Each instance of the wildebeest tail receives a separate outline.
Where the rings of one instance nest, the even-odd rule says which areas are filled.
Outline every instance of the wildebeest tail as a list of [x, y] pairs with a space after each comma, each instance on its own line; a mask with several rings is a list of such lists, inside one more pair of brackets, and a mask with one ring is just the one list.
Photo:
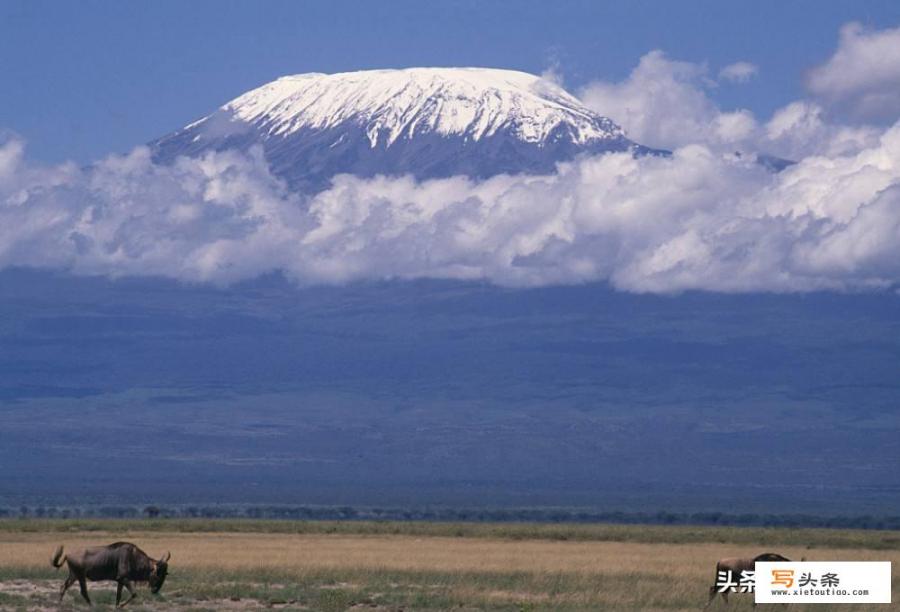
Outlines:
[[64, 548], [61, 544], [56, 550], [54, 555], [51, 560], [52, 566], [58, 569], [64, 564], [67, 558], [64, 554]]

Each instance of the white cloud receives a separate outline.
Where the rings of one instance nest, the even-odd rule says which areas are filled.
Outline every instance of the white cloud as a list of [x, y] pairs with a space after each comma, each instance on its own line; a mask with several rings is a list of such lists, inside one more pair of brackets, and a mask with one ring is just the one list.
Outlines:
[[741, 61], [725, 66], [720, 70], [719, 75], [720, 79], [737, 83], [745, 83], [758, 74], [758, 67], [754, 64], [745, 61]]
[[[747, 109], [725, 110], [719, 108], [710, 95], [716, 85], [708, 77], [705, 65], [671, 60], [658, 50], [645, 55], [627, 78], [617, 83], [597, 81], [582, 89], [581, 96], [587, 106], [612, 118], [625, 127], [630, 137], [643, 144], [670, 149], [698, 143], [720, 152], [764, 153], [796, 160], [812, 155], [850, 155], [876, 144], [882, 129], [866, 125], [845, 125], [828, 120], [826, 109], [819, 103], [808, 100], [799, 100], [777, 110], [767, 122], [761, 122]], [[745, 62], [725, 67], [719, 74], [740, 72], [735, 67]]]
[[830, 105], [847, 110], [858, 118], [895, 121], [900, 115], [900, 28], [880, 30], [868, 30], [858, 23], [847, 23], [840, 31], [838, 48], [828, 61], [812, 70], [808, 77], [807, 84], [811, 92]]
[[[672, 148], [697, 143], [712, 145], [728, 143], [728, 147], [746, 138], [748, 133], [753, 131], [755, 122], [748, 111], [738, 110], [734, 119], [723, 117], [718, 125], [713, 123], [723, 114], [708, 96], [705, 90], [715, 84], [708, 78], [706, 66], [672, 60], [660, 51], [652, 51], [641, 58], [639, 64], [623, 82], [615, 83], [598, 81], [590, 84], [581, 91], [580, 97], [587, 106], [624, 126], [630, 138], [652, 147]], [[722, 124], [728, 125], [734, 121], [749, 125], [738, 131], [720, 128]]]
[[801, 100], [789, 104], [777, 110], [765, 125], [764, 130], [755, 146], [764, 150], [775, 152], [787, 158], [798, 159], [811, 155], [837, 156], [850, 155], [876, 145], [881, 134], [882, 130], [867, 125], [851, 126], [826, 122], [824, 109], [817, 103]]
[[358, 279], [430, 277], [485, 280], [504, 285], [542, 285], [604, 280], [628, 292], [667, 292], [695, 289], [718, 291], [796, 291], [894, 286], [900, 282], [900, 125], [883, 134], [872, 146], [852, 155], [809, 158], [775, 176], [745, 158], [729, 159], [700, 144], [677, 148], [671, 158], [633, 158], [626, 154], [612, 154], [563, 165], [552, 177], [500, 176], [478, 183], [462, 177], [422, 182], [407, 178], [336, 177], [333, 187], [313, 197], [289, 193], [268, 171], [260, 154], [215, 153], [165, 166], [153, 165], [146, 149], [108, 158], [89, 168], [35, 166], [22, 158], [21, 143], [9, 142], [0, 149], [0, 266], [35, 266], [61, 268], [84, 274], [166, 276], [184, 280], [226, 283], [280, 269], [300, 283], [337, 283]]
[[755, 118], [749, 111], [739, 109], [739, 111], [719, 113], [711, 120], [711, 136], [714, 144], [732, 144], [747, 143], [755, 134], [758, 128]]

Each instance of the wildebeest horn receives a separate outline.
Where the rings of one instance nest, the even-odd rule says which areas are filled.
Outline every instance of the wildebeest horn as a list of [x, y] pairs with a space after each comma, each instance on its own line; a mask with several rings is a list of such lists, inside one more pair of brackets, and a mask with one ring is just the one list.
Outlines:
[[159, 561], [162, 563], [167, 563], [171, 557], [171, 553], [167, 551], [166, 555]]

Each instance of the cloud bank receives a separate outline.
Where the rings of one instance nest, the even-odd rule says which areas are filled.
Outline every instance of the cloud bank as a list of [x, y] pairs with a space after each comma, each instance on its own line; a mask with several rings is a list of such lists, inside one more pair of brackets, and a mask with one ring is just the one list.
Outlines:
[[612, 154], [565, 164], [552, 176], [500, 176], [480, 182], [456, 178], [417, 182], [409, 178], [336, 177], [331, 188], [312, 197], [291, 193], [271, 175], [259, 151], [212, 153], [198, 159], [183, 158], [170, 166], [154, 165], [146, 148], [108, 158], [85, 170], [71, 165], [40, 167], [26, 161], [20, 141], [7, 142], [0, 150], [0, 266], [59, 267], [80, 274], [165, 276], [188, 281], [228, 283], [277, 270], [302, 283], [338, 283], [362, 279], [423, 277], [485, 280], [502, 285], [523, 286], [602, 281], [624, 290], [640, 292], [676, 292], [691, 289], [719, 291], [796, 291], [893, 287], [900, 281], [900, 124], [885, 132], [874, 145], [850, 156], [808, 158], [775, 176], [747, 158], [726, 158], [699, 144], [677, 148], [671, 158], [633, 158], [626, 154]]
[[[659, 51], [648, 53], [624, 82], [593, 82], [581, 92], [586, 103], [628, 127], [631, 136], [642, 143], [673, 149], [671, 158], [610, 154], [563, 164], [551, 176], [500, 176], [478, 182], [462, 177], [420, 182], [407, 178], [337, 176], [330, 189], [314, 195], [293, 193], [271, 175], [260, 150], [214, 153], [165, 165], [154, 164], [146, 147], [83, 168], [70, 164], [43, 166], [27, 161], [21, 140], [11, 139], [0, 145], [0, 267], [25, 266], [57, 268], [79, 274], [163, 276], [191, 282], [230, 283], [278, 270], [302, 285], [386, 278], [479, 279], [506, 286], [534, 286], [601, 281], [626, 291], [663, 293], [696, 290], [731, 292], [894, 289], [900, 284], [900, 123], [888, 128], [834, 122], [830, 104], [854, 100], [867, 110], [891, 86], [895, 67], [876, 63], [877, 55], [893, 48], [897, 31], [867, 32], [854, 25], [844, 27], [836, 54], [810, 75], [811, 99], [794, 101], [763, 121], [744, 109], [724, 111], [708, 95], [717, 84], [706, 66], [672, 60]], [[777, 175], [767, 171], [750, 154], [734, 155], [735, 150], [776, 154], [799, 161]], [[741, 80], [755, 75], [755, 66], [741, 62], [721, 69], [719, 79]], [[857, 76], [840, 80], [848, 70]]]

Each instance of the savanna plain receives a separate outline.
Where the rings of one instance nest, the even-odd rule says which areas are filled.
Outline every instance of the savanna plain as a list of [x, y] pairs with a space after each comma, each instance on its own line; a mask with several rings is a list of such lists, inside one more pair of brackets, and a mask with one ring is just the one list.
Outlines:
[[[155, 558], [171, 551], [170, 574], [160, 594], [154, 596], [143, 586], [129, 610], [232, 610], [265, 609], [338, 611], [349, 610], [700, 610], [705, 605], [718, 557], [751, 556], [767, 551], [810, 560], [888, 560], [900, 567], [900, 532], [809, 529], [615, 525], [460, 524], [403, 522], [354, 522], [164, 519], [136, 521], [96, 520], [0, 520], [0, 610], [87, 610], [75, 587], [58, 603], [58, 591], [67, 573], [51, 568], [49, 558], [60, 543], [70, 550], [122, 540], [131, 541]], [[99, 582], [88, 587], [97, 609], [112, 609], [116, 585]], [[708, 609], [751, 610], [753, 596], [737, 594], [726, 607], [718, 598]], [[864, 606], [791, 605], [791, 610], [865, 610]], [[892, 583], [893, 601], [900, 602], [900, 581], [895, 576]]]

